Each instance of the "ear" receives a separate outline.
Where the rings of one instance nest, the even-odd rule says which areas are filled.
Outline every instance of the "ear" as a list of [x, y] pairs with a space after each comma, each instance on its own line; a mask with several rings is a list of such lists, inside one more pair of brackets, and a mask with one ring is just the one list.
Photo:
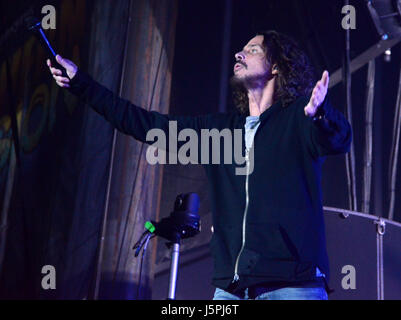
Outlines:
[[277, 75], [279, 72], [277, 65], [278, 64], [274, 64], [272, 68], [272, 75]]

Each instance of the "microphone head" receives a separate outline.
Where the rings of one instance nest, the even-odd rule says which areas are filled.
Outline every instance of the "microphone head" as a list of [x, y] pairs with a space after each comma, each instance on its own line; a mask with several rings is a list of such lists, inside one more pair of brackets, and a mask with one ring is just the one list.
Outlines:
[[33, 30], [38, 28], [38, 27], [40, 28], [41, 23], [39, 19], [37, 17], [33, 16], [29, 16], [25, 18], [24, 17], [24, 21], [25, 27], [29, 30]]

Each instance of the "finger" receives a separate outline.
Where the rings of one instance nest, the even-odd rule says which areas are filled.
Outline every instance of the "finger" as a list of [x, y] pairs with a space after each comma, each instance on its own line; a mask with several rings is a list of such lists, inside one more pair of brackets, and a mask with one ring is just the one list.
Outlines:
[[324, 86], [327, 87], [329, 82], [329, 74], [327, 70], [326, 69], [323, 73], [321, 81]]
[[65, 88], [69, 88], [70, 86], [71, 85], [61, 82], [56, 82], [59, 86]]
[[327, 91], [327, 85], [326, 85], [323, 83], [319, 81], [319, 83], [315, 86], [314, 90], [316, 91], [313, 91], [317, 94], [319, 93], [323, 93]]
[[69, 66], [68, 62], [63, 58], [59, 55], [56, 55], [56, 61], [62, 66], [67, 69]]
[[53, 68], [49, 68], [51, 69], [51, 73], [54, 75], [62, 75], [62, 71], [59, 69]]
[[54, 75], [53, 74], [54, 79], [58, 82], [69, 83], [70, 80], [68, 78], [60, 76]]
[[313, 90], [312, 95], [313, 97], [317, 95], [318, 91], [320, 90], [318, 86], [316, 86]]
[[69, 79], [68, 79], [64, 77], [62, 77], [56, 76], [55, 78], [56, 82], [69, 83]]
[[319, 91], [323, 89], [324, 87], [323, 83], [321, 80], [317, 82], [314, 88], [316, 91]]
[[48, 66], [51, 67], [51, 63], [50, 59], [47, 59], [46, 61]]

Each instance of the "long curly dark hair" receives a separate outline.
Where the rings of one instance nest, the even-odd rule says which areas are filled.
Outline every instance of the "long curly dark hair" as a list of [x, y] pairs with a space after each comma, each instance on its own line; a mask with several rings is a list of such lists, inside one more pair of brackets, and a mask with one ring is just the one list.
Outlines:
[[[316, 81], [315, 72], [307, 56], [300, 48], [296, 42], [289, 37], [276, 31], [263, 31], [256, 34], [264, 36], [263, 42], [267, 60], [270, 66], [276, 64], [279, 72], [276, 77], [274, 94], [273, 99], [273, 103], [281, 100], [283, 107], [287, 106], [301, 96], [306, 96], [310, 95]], [[247, 89], [242, 84], [232, 81], [233, 102], [237, 108], [241, 113], [249, 113]]]

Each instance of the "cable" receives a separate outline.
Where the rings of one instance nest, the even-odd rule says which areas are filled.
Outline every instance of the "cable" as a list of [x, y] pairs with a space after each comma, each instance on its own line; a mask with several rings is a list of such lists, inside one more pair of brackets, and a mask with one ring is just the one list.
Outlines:
[[156, 236], [153, 234], [148, 234], [144, 245], [143, 248], [140, 265], [139, 277], [138, 279], [137, 288], [136, 299], [134, 300], [138, 300], [140, 291], [140, 286], [142, 273], [144, 257], [149, 241], [152, 238]]
[[[350, 58], [350, 31], [348, 28], [345, 32], [345, 44], [344, 59], [343, 76], [345, 87], [346, 105], [346, 109], [347, 119], [352, 127], [352, 111], [351, 88], [351, 81]], [[355, 161], [354, 144], [352, 141], [351, 144], [350, 151], [345, 156], [348, 187], [349, 197], [349, 208], [354, 211], [357, 211], [356, 179], [355, 174]], [[345, 0], [345, 5], [349, 5], [349, 0]]]
[[401, 111], [401, 73], [400, 71], [398, 89], [394, 120], [393, 129], [392, 144], [391, 149], [389, 169], [389, 190], [390, 196], [388, 216], [388, 220], [393, 220], [394, 214], [396, 183], [399, 146], [401, 127], [401, 119], [400, 115]]

